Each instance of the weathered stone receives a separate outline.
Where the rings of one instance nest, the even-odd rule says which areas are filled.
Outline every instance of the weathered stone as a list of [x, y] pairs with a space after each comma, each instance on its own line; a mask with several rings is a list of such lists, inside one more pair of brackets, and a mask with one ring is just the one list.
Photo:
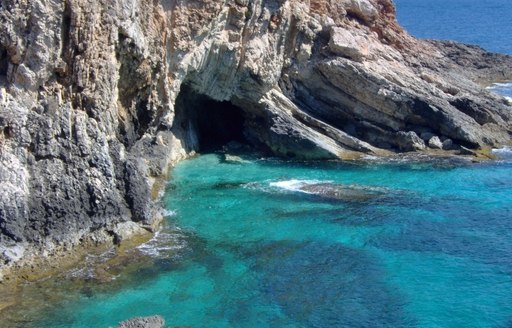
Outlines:
[[399, 148], [403, 151], [407, 151], [422, 150], [426, 148], [424, 141], [420, 138], [418, 137], [416, 133], [412, 131], [406, 132], [401, 131], [397, 133], [396, 137], [399, 143]]
[[451, 139], [445, 139], [442, 143], [442, 149], [445, 150], [450, 150], [455, 149], [455, 145]]
[[154, 316], [142, 317], [138, 317], [121, 322], [118, 324], [117, 328], [161, 328], [165, 325], [165, 320], [160, 316], [156, 315]]
[[342, 56], [358, 61], [362, 61], [368, 54], [368, 42], [364, 37], [356, 35], [351, 31], [344, 28], [334, 27], [331, 31], [331, 35], [329, 43], [329, 47], [332, 52], [338, 55]]
[[429, 139], [428, 144], [429, 147], [435, 149], [443, 149], [443, 144], [439, 138], [438, 136], [433, 136], [433, 137]]

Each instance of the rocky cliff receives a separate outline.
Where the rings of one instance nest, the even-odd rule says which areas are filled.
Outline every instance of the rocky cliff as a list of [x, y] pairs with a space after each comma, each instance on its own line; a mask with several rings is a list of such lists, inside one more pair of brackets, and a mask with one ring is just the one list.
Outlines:
[[169, 165], [210, 144], [235, 140], [247, 142], [277, 155], [317, 159], [331, 158], [352, 159], [362, 154], [383, 155], [405, 151], [473, 149], [509, 143], [512, 131], [512, 105], [505, 99], [485, 91], [482, 86], [497, 80], [512, 80], [512, 57], [486, 53], [480, 48], [448, 42], [420, 41], [411, 37], [397, 24], [392, 0], [0, 0], [0, 249], [2, 269], [30, 264], [37, 270], [36, 258], [52, 258], [79, 245], [117, 242], [128, 236], [152, 229], [161, 217], [153, 202], [160, 176], [165, 176]]

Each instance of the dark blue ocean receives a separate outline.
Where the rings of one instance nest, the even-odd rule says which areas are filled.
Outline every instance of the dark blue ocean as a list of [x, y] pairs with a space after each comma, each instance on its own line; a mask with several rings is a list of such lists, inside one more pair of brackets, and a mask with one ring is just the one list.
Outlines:
[[[111, 253], [88, 257], [83, 265], [55, 278], [22, 288], [18, 304], [0, 313], [0, 327], [108, 327], [134, 316], [160, 314], [171, 327], [452, 327], [512, 327], [512, 150], [506, 148], [494, 151], [497, 160], [480, 163], [449, 159], [415, 158], [375, 159], [353, 162], [293, 162], [247, 154], [238, 162], [226, 162], [222, 153], [205, 154], [183, 162], [173, 169], [161, 204], [166, 210], [166, 224], [153, 240], [129, 252], [127, 257], [96, 269], [95, 264], [109, 258]], [[511, 53], [512, 1], [496, 0], [397, 0], [399, 19], [414, 35], [421, 37], [451, 39], [480, 44], [490, 50]], [[503, 83], [501, 92], [510, 92], [509, 85]]]
[[[508, 0], [394, 0], [397, 8], [397, 18], [400, 24], [411, 34], [419, 38], [430, 39], [453, 40], [469, 44], [479, 45], [488, 51], [512, 55], [512, 1]], [[512, 101], [512, 83], [498, 83], [490, 87], [491, 90], [507, 97]]]
[[512, 1], [508, 0], [394, 0], [397, 7], [397, 14], [398, 20], [412, 35], [422, 38], [449, 40], [454, 40], [466, 43], [479, 45], [488, 50], [494, 52], [512, 54]]

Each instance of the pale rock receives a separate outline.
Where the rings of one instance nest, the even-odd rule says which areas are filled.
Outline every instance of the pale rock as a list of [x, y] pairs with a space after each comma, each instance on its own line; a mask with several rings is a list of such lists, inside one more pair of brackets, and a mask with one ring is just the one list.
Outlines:
[[362, 36], [356, 35], [352, 32], [346, 29], [338, 27], [331, 28], [331, 31], [329, 45], [329, 49], [334, 53], [338, 55], [350, 58], [357, 61], [362, 61], [368, 54], [368, 43], [366, 39]]
[[443, 149], [443, 144], [439, 138], [438, 136], [434, 136], [430, 138], [428, 142], [428, 146], [433, 149]]
[[163, 328], [165, 323], [165, 321], [163, 317], [156, 315], [155, 316], [141, 317], [137, 317], [124, 321], [120, 322], [117, 327], [118, 328]]
[[25, 252], [25, 247], [21, 245], [15, 245], [17, 246], [5, 247], [0, 247], [0, 251], [4, 259], [9, 262], [16, 262], [23, 258], [23, 256]]
[[400, 149], [404, 151], [420, 150], [424, 150], [426, 147], [424, 141], [419, 137], [418, 137], [416, 133], [412, 131], [406, 132], [402, 131], [398, 132], [396, 137], [397, 137], [399, 144]]
[[341, 0], [341, 4], [345, 6], [347, 12], [355, 15], [366, 22], [371, 22], [378, 16], [378, 12], [376, 8], [371, 1], [367, 0]]
[[118, 224], [112, 229], [112, 233], [114, 234], [117, 243], [121, 242], [133, 236], [140, 235], [148, 234], [148, 230], [147, 230], [143, 228], [138, 224], [134, 222], [130, 221], [126, 222], [123, 222]]

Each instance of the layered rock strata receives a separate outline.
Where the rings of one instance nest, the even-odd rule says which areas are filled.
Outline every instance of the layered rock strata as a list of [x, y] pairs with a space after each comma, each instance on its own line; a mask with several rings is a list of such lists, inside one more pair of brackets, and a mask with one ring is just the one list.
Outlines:
[[212, 141], [226, 142], [232, 139], [247, 142], [277, 155], [315, 159], [353, 159], [363, 154], [382, 155], [405, 151], [473, 149], [510, 143], [512, 127], [512, 106], [506, 99], [488, 92], [482, 86], [494, 81], [512, 80], [512, 57], [484, 52], [481, 48], [448, 42], [423, 41], [412, 38], [397, 24], [392, 0], [152, 0], [0, 0], [0, 261], [3, 269], [30, 264], [33, 258], [49, 257], [82, 244], [117, 243], [128, 236], [153, 229], [161, 216], [154, 202], [159, 179], [165, 176], [169, 166]]

